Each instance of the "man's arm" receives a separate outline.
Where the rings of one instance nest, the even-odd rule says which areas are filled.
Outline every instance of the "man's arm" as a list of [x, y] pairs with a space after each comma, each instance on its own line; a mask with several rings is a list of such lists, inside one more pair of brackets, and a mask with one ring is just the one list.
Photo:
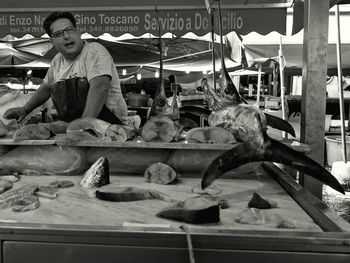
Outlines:
[[39, 88], [33, 95], [30, 99], [24, 106], [20, 107], [11, 108], [7, 110], [6, 111], [3, 116], [7, 119], [16, 119], [18, 123], [19, 122], [22, 122], [25, 117], [33, 110], [37, 107], [44, 103], [49, 98], [51, 93], [50, 88], [47, 84], [43, 83], [44, 84], [41, 84]]
[[108, 89], [110, 88], [110, 76], [106, 75], [102, 75], [104, 76], [100, 76], [93, 78], [89, 81], [89, 85], [90, 85], [88, 94], [84, 110], [82, 117], [97, 117], [101, 111], [106, 99]]
[[30, 99], [24, 106], [25, 111], [28, 113], [30, 113], [30, 112], [44, 103], [50, 98], [51, 94], [51, 90], [49, 85], [45, 83], [42, 83], [37, 90]]

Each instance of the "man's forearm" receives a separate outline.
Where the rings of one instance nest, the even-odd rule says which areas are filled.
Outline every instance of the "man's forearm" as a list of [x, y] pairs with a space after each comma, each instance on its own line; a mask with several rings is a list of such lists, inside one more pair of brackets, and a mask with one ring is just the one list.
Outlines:
[[94, 86], [90, 86], [88, 94], [84, 111], [82, 115], [82, 117], [97, 117], [101, 111], [103, 106], [104, 105], [107, 94], [108, 87], [106, 87], [106, 85], [95, 86], [94, 84]]
[[38, 89], [33, 95], [30, 99], [24, 106], [25, 111], [28, 113], [32, 111], [44, 103], [49, 99], [51, 95], [51, 91], [50, 88], [45, 85], [41, 85]]

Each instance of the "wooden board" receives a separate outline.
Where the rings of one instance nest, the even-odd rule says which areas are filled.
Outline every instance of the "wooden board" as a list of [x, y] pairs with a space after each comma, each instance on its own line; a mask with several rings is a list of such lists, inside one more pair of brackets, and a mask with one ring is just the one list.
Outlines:
[[[172, 227], [181, 225], [183, 223], [156, 217], [156, 213], [161, 209], [169, 205], [167, 201], [151, 200], [117, 203], [98, 200], [92, 194], [91, 190], [83, 189], [79, 184], [81, 177], [77, 176], [72, 177], [64, 176], [23, 176], [21, 180], [14, 185], [14, 189], [29, 183], [45, 185], [57, 179], [64, 180], [71, 180], [76, 184], [73, 188], [59, 189], [59, 197], [53, 200], [40, 198], [41, 205], [37, 210], [20, 213], [15, 213], [9, 208], [0, 211], [0, 222], [76, 225], [86, 225], [95, 227], [102, 226], [129, 226], [134, 224], [149, 225], [160, 227]], [[254, 230], [299, 231], [310, 231], [323, 232], [313, 221], [275, 181], [264, 173], [258, 172], [247, 174], [236, 175], [229, 174], [215, 182], [216, 186], [222, 190], [221, 195], [228, 199], [231, 208], [220, 211], [221, 222], [217, 224], [193, 225], [189, 224], [190, 228], [210, 230]], [[247, 225], [236, 223], [235, 219], [240, 212], [247, 208], [247, 204], [253, 193], [257, 192], [266, 198], [270, 198], [278, 201], [278, 208], [266, 210], [267, 213], [275, 213], [287, 218], [296, 224], [296, 229], [278, 229], [273, 226]], [[153, 189], [167, 194], [177, 200], [183, 200], [196, 195], [190, 190], [200, 183], [200, 178], [182, 178], [180, 183], [171, 185], [162, 185], [146, 183], [142, 175], [128, 176], [120, 174], [111, 177], [111, 184], [100, 189], [110, 190], [120, 186], [132, 186], [147, 189]]]
[[56, 140], [55, 139], [41, 140], [29, 140], [15, 141], [10, 137], [6, 137], [4, 138], [0, 138], [0, 145], [52, 145], [56, 144]]
[[[103, 147], [128, 148], [162, 149], [167, 149], [210, 150], [228, 150], [232, 148], [236, 144], [217, 144], [195, 143], [187, 143], [186, 141], [172, 142], [168, 143], [162, 142], [144, 142], [136, 140], [124, 142], [118, 142], [102, 140], [88, 141], [73, 141], [67, 138], [66, 134], [61, 134], [51, 139], [45, 140], [29, 140], [15, 141], [10, 137], [0, 138], [0, 145], [49, 145], [70, 146], [80, 146]], [[294, 149], [301, 152], [309, 152], [310, 150], [309, 146], [294, 140], [289, 139], [280, 140], [281, 142]]]
[[[157, 149], [172, 149], [195, 150], [228, 150], [235, 146], [235, 144], [217, 144], [195, 143], [187, 143], [186, 141], [174, 142], [168, 142], [170, 143], [162, 142], [151, 142], [133, 141], [121, 142], [105, 141], [101, 140], [97, 141], [73, 141], [63, 136], [56, 139], [56, 144], [60, 146], [82, 146], [105, 147], [128, 148], [134, 148]], [[294, 149], [301, 152], [306, 152], [310, 151], [309, 145], [293, 140], [289, 139], [280, 140], [281, 142]], [[1, 145], [1, 139], [0, 142]]]

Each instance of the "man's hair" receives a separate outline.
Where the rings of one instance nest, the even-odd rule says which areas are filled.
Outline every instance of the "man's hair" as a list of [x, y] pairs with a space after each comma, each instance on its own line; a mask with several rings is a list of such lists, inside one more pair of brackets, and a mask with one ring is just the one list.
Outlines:
[[50, 29], [51, 26], [56, 20], [64, 18], [69, 19], [72, 23], [75, 28], [76, 26], [76, 21], [74, 17], [71, 13], [67, 12], [53, 12], [45, 19], [43, 23], [43, 27], [46, 33], [51, 37], [52, 35], [52, 33]]

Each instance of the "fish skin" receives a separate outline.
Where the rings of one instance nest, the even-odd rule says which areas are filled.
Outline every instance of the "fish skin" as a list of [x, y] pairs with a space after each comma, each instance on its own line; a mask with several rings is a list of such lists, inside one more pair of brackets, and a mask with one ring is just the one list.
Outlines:
[[109, 166], [107, 158], [103, 157], [100, 157], [96, 162], [91, 165], [91, 167], [87, 170], [83, 176], [82, 180], [80, 181], [80, 185], [85, 188], [97, 188], [110, 183], [109, 178]]
[[265, 115], [260, 110], [252, 106], [241, 104], [234, 107], [227, 108], [213, 114], [209, 118], [209, 124], [216, 125], [230, 124], [227, 129], [232, 132], [237, 140], [242, 142], [219, 156], [209, 165], [202, 178], [201, 185], [203, 189], [207, 187], [224, 173], [247, 163], [259, 161], [268, 161], [281, 163], [306, 172], [309, 175], [343, 194], [345, 193], [343, 188], [334, 176], [323, 167], [313, 160], [305, 155], [269, 137], [266, 132], [267, 128]]
[[108, 159], [104, 157], [100, 157], [85, 173], [80, 183], [81, 186], [85, 188], [97, 188], [110, 183], [109, 172], [109, 166]]
[[218, 202], [206, 197], [202, 196], [195, 196], [187, 199], [183, 201], [177, 202], [173, 204], [168, 207], [164, 208], [155, 215], [160, 217], [174, 220], [184, 222], [195, 224], [210, 223], [216, 223], [220, 221], [220, 210]]
[[121, 202], [139, 201], [141, 200], [156, 199], [165, 201], [170, 202], [176, 201], [167, 195], [158, 191], [155, 190], [143, 189], [135, 187], [119, 187], [113, 191], [104, 192], [96, 190], [95, 194], [96, 198], [106, 201]]
[[25, 185], [20, 188], [16, 189], [12, 189], [0, 195], [0, 209], [11, 207], [17, 202], [29, 196], [34, 195], [34, 194], [39, 188], [39, 186], [35, 184], [31, 184], [29, 185]]

